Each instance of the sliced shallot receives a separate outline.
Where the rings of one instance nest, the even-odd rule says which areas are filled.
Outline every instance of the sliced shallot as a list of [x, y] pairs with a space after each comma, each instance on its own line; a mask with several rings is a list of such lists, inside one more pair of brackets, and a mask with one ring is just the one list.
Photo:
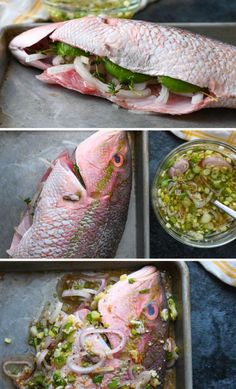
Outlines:
[[169, 92], [168, 88], [163, 85], [162, 84], [161, 89], [159, 96], [157, 98], [157, 102], [165, 104], [168, 102], [169, 96]]
[[75, 355], [68, 357], [67, 361], [67, 365], [74, 373], [81, 374], [89, 374], [93, 372], [97, 369], [98, 369], [104, 364], [105, 358], [101, 358], [98, 362], [91, 366], [85, 367], [83, 367], [74, 361], [76, 357], [76, 359], [80, 362], [81, 358], [79, 354], [77, 355]]
[[17, 361], [12, 360], [8, 360], [3, 363], [3, 370], [6, 376], [11, 377], [9, 378], [15, 379], [19, 378], [22, 374], [25, 374], [23, 369], [22, 372], [16, 373], [18, 374], [10, 373], [12, 372], [8, 370], [8, 366], [20, 365], [25, 366], [28, 368], [29, 368], [29, 374], [30, 376], [34, 368], [34, 363], [26, 360], [15, 360]]
[[107, 93], [108, 92], [108, 88], [107, 84], [104, 83], [99, 80], [91, 74], [83, 63], [80, 57], [76, 57], [74, 61], [74, 64], [76, 72], [80, 75], [82, 79], [98, 89], [100, 91], [103, 93]]
[[145, 89], [146, 89], [147, 82], [143, 82], [145, 83], [138, 83], [134, 84], [134, 90], [137, 91], [141, 91]]
[[55, 309], [54, 310], [51, 314], [49, 318], [49, 322], [52, 324], [55, 322], [61, 311], [63, 304], [62, 302], [58, 302], [56, 305]]
[[64, 64], [65, 61], [64, 60], [63, 56], [59, 55], [57, 56], [55, 56], [52, 61], [52, 63], [54, 66], [58, 66]]
[[70, 70], [74, 70], [75, 68], [76, 67], [72, 64], [65, 64], [61, 65], [49, 67], [47, 70], [47, 73], [50, 75], [54, 75], [59, 73], [66, 72]]
[[117, 97], [130, 98], [141, 99], [139, 98], [147, 97], [151, 95], [151, 89], [147, 88], [146, 89], [137, 91], [134, 90], [134, 91], [122, 89], [119, 90], [116, 94]]
[[191, 100], [191, 104], [198, 104], [202, 102], [204, 97], [203, 93], [198, 93], [194, 94]]
[[[88, 335], [95, 334], [114, 334], [118, 335], [121, 339], [121, 341], [119, 345], [115, 348], [114, 349], [110, 349], [110, 351], [105, 351], [104, 349], [104, 353], [103, 355], [107, 356], [115, 354], [121, 351], [125, 346], [126, 342], [126, 338], [125, 334], [121, 331], [116, 329], [99, 329], [89, 328], [82, 331], [81, 330], [80, 338], [80, 342], [83, 348], [86, 349], [86, 347], [85, 340]], [[92, 351], [94, 352], [92, 353], [100, 355], [100, 353], [98, 354], [96, 349]]]
[[64, 290], [62, 294], [62, 297], [82, 297], [86, 299], [89, 299], [91, 296], [91, 294], [97, 295], [97, 291], [92, 289], [83, 289], [79, 290], [75, 289], [67, 289], [69, 290]]
[[29, 55], [25, 58], [25, 62], [28, 63], [33, 62], [39, 60], [45, 59], [51, 57], [51, 55], [47, 55], [40, 53], [37, 53]]
[[45, 349], [36, 356], [36, 363], [38, 368], [40, 368], [40, 367], [47, 355], [49, 351], [48, 349]]

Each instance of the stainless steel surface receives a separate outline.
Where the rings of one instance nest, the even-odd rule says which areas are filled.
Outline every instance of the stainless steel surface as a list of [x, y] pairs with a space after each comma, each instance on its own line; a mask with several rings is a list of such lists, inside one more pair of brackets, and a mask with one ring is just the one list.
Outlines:
[[213, 201], [213, 203], [219, 208], [225, 212], [236, 220], [236, 211], [235, 211], [224, 204], [217, 200]]
[[[177, 306], [179, 314], [178, 320], [175, 324], [175, 335], [176, 341], [180, 349], [180, 357], [176, 365], [176, 389], [192, 389], [192, 365], [191, 342], [190, 302], [189, 275], [188, 269], [186, 264], [182, 262], [166, 262], [158, 261], [154, 262], [142, 261], [130, 261], [126, 262], [122, 261], [107, 262], [103, 261], [59, 262], [26, 262], [18, 261], [14, 262], [14, 267], [10, 261], [0, 263], [0, 302], [1, 306], [0, 325], [0, 335], [1, 343], [0, 364], [9, 357], [29, 352], [30, 348], [27, 343], [27, 337], [29, 324], [32, 319], [37, 318], [45, 303], [53, 298], [57, 281], [65, 272], [70, 271], [93, 270], [133, 269], [137, 269], [146, 264], [153, 264], [160, 270], [165, 270], [172, 276], [172, 290]], [[13, 388], [12, 383], [4, 377], [1, 370], [0, 377], [0, 388], [9, 389]], [[4, 337], [9, 337], [13, 340], [11, 345], [7, 345], [3, 343]]]
[[[3, 29], [0, 36], [0, 82], [1, 86], [0, 97], [0, 127], [7, 127], [80, 127], [123, 127], [127, 128], [142, 127], [176, 128], [181, 127], [193, 128], [214, 127], [236, 127], [236, 119], [235, 110], [229, 109], [207, 109], [187, 115], [179, 116], [153, 115], [137, 115], [122, 109], [118, 109], [109, 102], [103, 99], [84, 95], [56, 86], [43, 84], [34, 77], [42, 71], [28, 67], [25, 67], [18, 63], [10, 54], [7, 48], [10, 39], [24, 30], [32, 27], [35, 25], [14, 25]], [[188, 23], [175, 24], [170, 25], [184, 28], [236, 45], [236, 23], [218, 23], [210, 24], [198, 23], [194, 24]]]
[[[0, 199], [1, 203], [0, 212], [0, 228], [1, 232], [0, 241], [0, 258], [7, 258], [6, 251], [10, 246], [15, 227], [19, 224], [20, 216], [26, 207], [22, 199], [29, 197], [32, 198], [40, 179], [46, 168], [44, 160], [53, 160], [65, 149], [73, 150], [82, 140], [91, 135], [92, 131], [75, 131], [66, 130], [62, 131], [5, 131], [0, 133], [0, 172], [1, 182]], [[149, 258], [149, 213], [148, 200], [149, 194], [148, 185], [148, 157], [147, 134], [140, 131], [131, 131], [133, 158], [133, 183], [128, 216], [125, 230], [117, 252], [117, 258]]]

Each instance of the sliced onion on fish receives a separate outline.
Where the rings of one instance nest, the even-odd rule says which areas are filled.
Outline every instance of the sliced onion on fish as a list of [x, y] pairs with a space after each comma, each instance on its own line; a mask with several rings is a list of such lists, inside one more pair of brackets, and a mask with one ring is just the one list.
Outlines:
[[64, 56], [58, 55], [54, 57], [52, 61], [52, 63], [54, 66], [58, 66], [64, 64], [64, 62], [65, 62], [63, 57]]
[[116, 94], [117, 97], [128, 98], [133, 98], [137, 99], [150, 96], [151, 94], [151, 89], [149, 88], [145, 88], [147, 89], [136, 91], [134, 89], [134, 91], [122, 89], [119, 90]]
[[[121, 351], [125, 346], [126, 342], [126, 338], [125, 334], [121, 331], [116, 329], [99, 329], [89, 328], [82, 331], [81, 330], [80, 338], [80, 342], [83, 348], [86, 349], [85, 339], [88, 335], [95, 334], [114, 334], [118, 335], [121, 339], [121, 341], [119, 345], [115, 348], [114, 349], [110, 349], [110, 351], [104, 350], [104, 355], [107, 356], [115, 354]], [[95, 350], [93, 350], [93, 353], [96, 354], [101, 355]]]
[[193, 95], [191, 100], [191, 104], [198, 104], [202, 102], [204, 97], [203, 93], [197, 93]]
[[94, 365], [86, 367], [84, 367], [75, 362], [76, 357], [79, 362], [81, 360], [81, 356], [78, 354], [79, 355], [75, 355], [68, 357], [67, 361], [67, 365], [71, 371], [72, 370], [74, 373], [81, 374], [89, 374], [95, 371], [100, 368], [104, 364], [105, 360], [105, 358], [103, 357], [96, 363]]
[[80, 56], [81, 62], [84, 64], [88, 65], [89, 63], [89, 58], [84, 56]]
[[47, 70], [47, 73], [50, 75], [54, 75], [59, 73], [66, 72], [70, 70], [74, 70], [75, 68], [76, 67], [72, 64], [65, 64], [61, 65], [49, 67]]
[[159, 96], [158, 96], [156, 101], [160, 103], [166, 104], [168, 102], [169, 96], [169, 92], [168, 88], [163, 85], [162, 84], [161, 89]]
[[97, 291], [93, 289], [79, 289], [81, 290], [73, 289], [67, 289], [69, 290], [64, 290], [62, 294], [62, 297], [82, 297], [86, 299], [89, 299], [91, 296], [91, 294], [97, 295]]
[[152, 377], [152, 372], [150, 371], [144, 371], [136, 378], [136, 382], [135, 389], [143, 389], [150, 381]]
[[134, 84], [133, 89], [136, 91], [143, 91], [145, 88], [146, 90], [147, 82], [142, 82], [144, 83], [138, 83]]
[[95, 87], [100, 91], [103, 93], [108, 93], [108, 88], [107, 84], [104, 83], [99, 80], [91, 74], [82, 61], [80, 57], [76, 57], [74, 61], [74, 64], [76, 72], [80, 75], [82, 79]]
[[36, 355], [36, 360], [37, 368], [40, 368], [41, 365], [45, 359], [49, 351], [50, 350], [46, 349]]
[[61, 311], [63, 304], [62, 302], [58, 302], [56, 305], [55, 309], [54, 310], [51, 314], [49, 318], [49, 322], [52, 324], [55, 322]]
[[25, 60], [26, 63], [34, 62], [35, 61], [45, 59], [51, 57], [51, 55], [48, 55], [40, 53], [34, 53], [36, 54], [31, 54], [26, 57]]

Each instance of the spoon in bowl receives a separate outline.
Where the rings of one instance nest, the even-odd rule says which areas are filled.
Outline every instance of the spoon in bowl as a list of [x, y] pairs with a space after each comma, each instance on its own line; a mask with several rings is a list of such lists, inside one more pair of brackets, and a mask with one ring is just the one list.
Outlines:
[[213, 200], [212, 203], [219, 208], [225, 212], [229, 215], [236, 220], [236, 211], [235, 211], [224, 204], [217, 200]]

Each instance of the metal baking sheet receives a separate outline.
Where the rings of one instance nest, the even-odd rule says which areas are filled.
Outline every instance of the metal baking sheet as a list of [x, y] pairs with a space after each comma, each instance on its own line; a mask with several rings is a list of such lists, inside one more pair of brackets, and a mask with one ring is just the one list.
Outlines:
[[[7, 49], [10, 39], [25, 30], [33, 27], [34, 25], [15, 25], [4, 28], [0, 35], [0, 127], [51, 127], [123, 127], [128, 128], [139, 127], [180, 128], [178, 127], [199, 128], [236, 127], [236, 119], [235, 110], [229, 109], [207, 109], [187, 115], [178, 116], [146, 114], [138, 115], [123, 109], [117, 109], [110, 102], [100, 98], [82, 95], [77, 92], [68, 90], [57, 86], [43, 84], [34, 77], [42, 71], [20, 65], [11, 55]], [[198, 23], [194, 24], [188, 23], [175, 24], [169, 24], [197, 32], [222, 41], [236, 45], [236, 23], [216, 23], [210, 24]]]
[[[62, 131], [2, 131], [0, 134], [0, 173], [1, 181], [0, 200], [1, 204], [0, 211], [0, 258], [8, 258], [6, 251], [10, 246], [14, 231], [14, 227], [19, 224], [20, 217], [25, 208], [23, 199], [28, 197], [32, 198], [41, 177], [47, 168], [45, 165], [44, 159], [50, 161], [56, 158], [63, 150], [67, 149], [73, 151], [80, 142], [92, 134], [92, 131], [78, 131], [64, 130]], [[125, 230], [117, 252], [117, 258], [149, 258], [149, 214], [148, 195], [149, 191], [148, 172], [148, 150], [147, 133], [140, 131], [130, 131], [133, 156], [133, 182], [128, 217]]]
[[[176, 389], [192, 389], [192, 366], [191, 343], [190, 298], [189, 281], [189, 274], [187, 265], [182, 262], [165, 262], [159, 261], [155, 262], [145, 261], [135, 262], [131, 261], [127, 262], [123, 261], [115, 262], [51, 262], [18, 262], [14, 262], [14, 266], [9, 262], [2, 262], [0, 265], [0, 302], [1, 306], [0, 325], [0, 336], [1, 342], [0, 365], [5, 360], [11, 356], [25, 354], [31, 350], [27, 343], [27, 339], [29, 324], [32, 319], [37, 318], [46, 302], [52, 299], [58, 279], [68, 271], [103, 270], [127, 269], [134, 270], [139, 268], [147, 264], [153, 264], [160, 270], [165, 270], [172, 278], [172, 287], [173, 295], [177, 305], [179, 314], [178, 320], [175, 324], [175, 336], [176, 342], [180, 350], [180, 357], [176, 365]], [[6, 389], [13, 389], [12, 383], [4, 377], [1, 370], [0, 377], [0, 387]], [[4, 337], [9, 337], [13, 340], [11, 345], [7, 345], [3, 343]]]

